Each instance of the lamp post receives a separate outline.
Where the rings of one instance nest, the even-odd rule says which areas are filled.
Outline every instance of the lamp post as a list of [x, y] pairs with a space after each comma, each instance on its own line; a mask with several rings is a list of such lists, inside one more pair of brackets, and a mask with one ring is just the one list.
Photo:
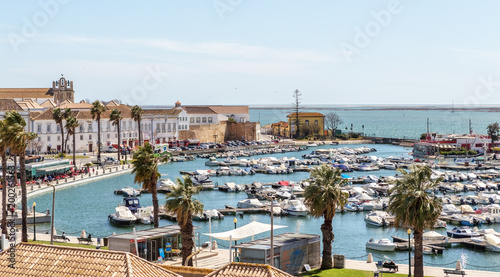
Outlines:
[[407, 229], [408, 239], [408, 243], [409, 251], [408, 249], [409, 257], [409, 271], [408, 276], [411, 277], [411, 246], [410, 241], [411, 229], [409, 228]]
[[51, 224], [51, 233], [50, 244], [53, 245], [54, 231], [54, 219], [55, 213], [54, 215], [55, 201], [55, 185], [51, 184], [49, 184], [53, 189], [53, 196], [52, 207]]
[[[237, 218], [235, 217], [233, 221], [234, 223], [234, 229], [238, 228], [237, 227]], [[237, 244], [237, 240], [235, 240], [235, 246]]]
[[274, 235], [273, 219], [274, 209], [273, 198], [271, 195], [271, 211], [270, 209], [271, 215], [271, 232], [270, 249], [270, 265], [273, 266], [274, 266]]
[[33, 210], [33, 217], [34, 227], [33, 225], [34, 229], [34, 234], [33, 241], [36, 241], [36, 218], [35, 214], [36, 210], [36, 202], [33, 202], [33, 206], [32, 204]]

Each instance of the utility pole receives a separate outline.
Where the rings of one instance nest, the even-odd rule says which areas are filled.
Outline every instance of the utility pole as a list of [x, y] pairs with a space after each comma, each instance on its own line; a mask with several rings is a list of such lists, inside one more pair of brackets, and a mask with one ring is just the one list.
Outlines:
[[472, 126], [471, 119], [469, 119], [469, 134], [472, 134], [473, 130], [472, 132]]
[[427, 135], [429, 132], [429, 118], [427, 118]]

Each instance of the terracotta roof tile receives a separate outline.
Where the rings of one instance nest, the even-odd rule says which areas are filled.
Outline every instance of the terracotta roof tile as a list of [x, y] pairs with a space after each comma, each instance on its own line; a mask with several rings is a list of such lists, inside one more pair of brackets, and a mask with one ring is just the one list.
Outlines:
[[[300, 113], [299, 111], [299, 117], [326, 117], [323, 114], [315, 112], [304, 112]], [[295, 116], [295, 113], [290, 113], [292, 114], [287, 115], [287, 117], [291, 117]]]
[[179, 275], [140, 258], [132, 254], [123, 252], [81, 248], [49, 245], [23, 243], [17, 245], [15, 253], [16, 257], [14, 270], [8, 266], [10, 262], [7, 257], [11, 254], [7, 251], [0, 253], [0, 276], [99, 276], [136, 276], [140, 277], [155, 276], [178, 277]]
[[180, 109], [145, 109], [143, 113], [143, 115], [177, 115], [181, 113], [183, 111]]
[[189, 114], [216, 114], [216, 112], [212, 110], [209, 106], [180, 106]]
[[57, 105], [50, 99], [49, 99], [45, 101], [41, 104], [40, 105], [45, 108], [55, 107]]
[[32, 98], [36, 99], [41, 98], [48, 98], [53, 99], [53, 94], [51, 89], [49, 88], [0, 88], [0, 99], [4, 99], [25, 98]]
[[215, 113], [222, 114], [248, 114], [249, 112], [249, 106], [209, 106]]
[[289, 277], [293, 276], [283, 271], [269, 265], [260, 264], [242, 263], [238, 263], [234, 262], [229, 264], [207, 275], [206, 277], [239, 277], [248, 276], [257, 277], [261, 276], [278, 277]]
[[12, 110], [16, 111], [20, 111], [24, 110], [22, 108], [15, 100], [11, 99], [0, 99], [0, 110], [3, 111]]

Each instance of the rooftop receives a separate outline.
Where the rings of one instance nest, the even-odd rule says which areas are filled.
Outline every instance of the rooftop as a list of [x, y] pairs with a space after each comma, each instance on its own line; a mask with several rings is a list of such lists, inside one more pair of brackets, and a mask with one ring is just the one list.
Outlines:
[[16, 246], [15, 250], [15, 264], [14, 268], [9, 267], [10, 262], [8, 258], [11, 252], [5, 251], [0, 254], [0, 276], [112, 276], [116, 277], [121, 276], [134, 276], [139, 277], [156, 276], [174, 277], [181, 276], [136, 256], [132, 254], [123, 252], [73, 247], [26, 243], [21, 243]]
[[[275, 235], [273, 240], [274, 247], [278, 247], [298, 241], [304, 239], [321, 240], [319, 235], [308, 234], [292, 233], [283, 233], [285, 234]], [[260, 248], [258, 249], [266, 248], [270, 248], [270, 237], [252, 241], [240, 244], [233, 246], [235, 248]]]
[[[137, 240], [138, 239], [146, 239], [159, 237], [167, 235], [177, 234], [180, 233], [180, 227], [177, 225], [169, 225], [161, 227], [157, 228], [153, 228], [139, 231], [136, 231]], [[134, 239], [135, 235], [131, 232], [127, 233], [124, 233], [110, 236], [109, 238], [112, 239], [118, 238], [121, 239]], [[199, 227], [194, 227], [194, 229], [199, 229]]]
[[258, 264], [242, 263], [233, 262], [207, 275], [207, 277], [220, 277], [224, 276], [231, 277], [245, 276], [262, 277], [266, 276], [273, 277], [285, 277], [294, 276], [287, 273], [269, 265]]

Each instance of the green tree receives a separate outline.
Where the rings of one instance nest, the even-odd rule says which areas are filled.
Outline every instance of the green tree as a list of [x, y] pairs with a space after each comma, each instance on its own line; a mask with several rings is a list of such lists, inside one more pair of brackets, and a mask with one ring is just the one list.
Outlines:
[[[181, 252], [182, 258], [182, 265], [184, 265], [186, 260], [192, 252], [194, 243], [193, 241], [194, 231], [192, 222], [193, 214], [202, 213], [203, 211], [203, 204], [197, 200], [191, 197], [196, 194], [202, 189], [202, 186], [194, 186], [191, 178], [187, 176], [184, 176], [184, 181], [177, 177], [176, 182], [177, 186], [169, 193], [167, 194], [166, 209], [175, 214], [181, 230], [182, 244], [182, 248]], [[192, 266], [193, 264], [191, 259], [187, 266]]]
[[76, 152], [75, 154], [76, 148], [76, 128], [80, 125], [78, 120], [74, 117], [72, 116], [70, 116], [66, 118], [66, 123], [65, 127], [68, 131], [68, 138], [71, 134], [72, 135], [73, 141], [72, 145], [73, 147], [72, 151], [73, 157], [73, 165], [76, 169]]
[[327, 114], [326, 115], [324, 119], [324, 123], [327, 130], [330, 131], [331, 137], [332, 138], [334, 138], [335, 134], [335, 131], [338, 129], [339, 125], [343, 124], [343, 120], [340, 118], [338, 114], [331, 112]]
[[64, 143], [65, 141], [64, 137], [63, 120], [65, 120], [70, 114], [71, 116], [71, 110], [67, 108], [63, 111], [62, 112], [60, 108], [56, 108], [52, 110], [52, 117], [55, 122], [59, 125], [61, 134], [61, 152], [64, 153], [66, 151]]
[[423, 260], [423, 235], [424, 229], [429, 229], [433, 228], [441, 213], [442, 209], [442, 203], [440, 199], [426, 192], [435, 190], [443, 179], [431, 180], [432, 169], [426, 166], [414, 165], [410, 167], [410, 173], [402, 169], [397, 170], [402, 174], [402, 178], [395, 181], [395, 185], [390, 191], [390, 202], [388, 207], [388, 211], [395, 216], [394, 227], [406, 229], [409, 228], [413, 229], [414, 243], [415, 247], [414, 254], [414, 277], [424, 277]]
[[137, 105], [135, 105], [131, 110], [131, 116], [136, 123], [137, 121], [138, 127], [138, 132], [139, 146], [142, 146], [142, 139], [141, 124], [143, 109]]
[[496, 121], [495, 123], [489, 124], [487, 127], [487, 134], [490, 136], [491, 140], [491, 145], [490, 149], [494, 147], [494, 142], [498, 140], [499, 138], [500, 127], [498, 123]]
[[321, 226], [323, 246], [323, 251], [321, 269], [329, 269], [333, 267], [332, 256], [332, 245], [334, 238], [332, 223], [337, 208], [343, 208], [347, 200], [347, 195], [340, 190], [347, 184], [347, 179], [342, 178], [341, 174], [341, 170], [328, 165], [323, 165], [313, 169], [310, 174], [312, 181], [310, 185], [305, 190], [304, 196], [305, 198], [304, 203], [309, 206], [311, 215], [317, 218], [322, 217], [324, 218], [324, 222]]
[[289, 127], [295, 126], [295, 138], [297, 138], [301, 137], [300, 126], [300, 120], [299, 114], [302, 109], [302, 106], [300, 105], [301, 101], [301, 95], [300, 91], [297, 89], [293, 92], [293, 96], [295, 100], [293, 104], [293, 110], [294, 116], [292, 122], [292, 126]]
[[159, 205], [157, 191], [157, 183], [161, 175], [158, 171], [158, 162], [167, 162], [171, 156], [168, 153], [161, 157], [159, 154], [154, 154], [153, 147], [149, 143], [145, 143], [144, 147], [140, 147], [134, 152], [133, 156], [132, 165], [134, 166], [132, 174], [135, 174], [134, 179], [134, 183], [138, 183], [142, 184], [142, 188], [148, 190], [152, 195], [153, 208], [154, 226], [156, 229], [159, 225]]
[[[117, 126], [118, 147], [118, 161], [121, 161], [121, 157], [120, 159], [121, 153], [121, 146], [120, 148], [121, 142], [121, 126], [122, 115], [121, 111], [117, 110], [118, 109], [113, 109], [111, 112], [109, 121], [111, 121], [113, 126]], [[126, 149], [125, 152], [126, 154]]]
[[97, 159], [99, 165], [101, 162], [101, 137], [100, 133], [101, 127], [101, 121], [100, 123], [102, 113], [104, 113], [106, 109], [106, 108], [100, 101], [96, 100], [92, 104], [91, 110], [90, 110], [93, 120], [97, 121], [98, 135], [97, 142], [98, 152]]
[[26, 127], [26, 123], [19, 113], [14, 111], [15, 112], [7, 112], [5, 122], [7, 125], [12, 127], [12, 134], [9, 145], [11, 146], [13, 152], [19, 155], [21, 186], [22, 218], [22, 242], [28, 242], [27, 225], [27, 202], [26, 173], [26, 169], [25, 165], [26, 157], [26, 150], [29, 143], [37, 137], [37, 134], [30, 132], [25, 132], [24, 129]]

